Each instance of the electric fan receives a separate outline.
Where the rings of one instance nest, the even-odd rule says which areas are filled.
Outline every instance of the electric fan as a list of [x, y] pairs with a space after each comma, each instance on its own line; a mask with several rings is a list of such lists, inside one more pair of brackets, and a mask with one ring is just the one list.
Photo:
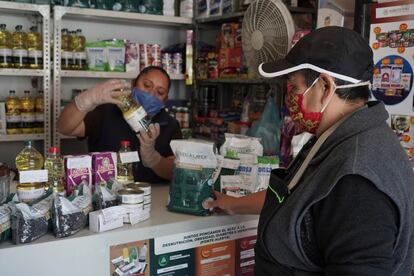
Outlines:
[[261, 63], [283, 58], [287, 53], [291, 47], [291, 41], [295, 30], [293, 20], [289, 10], [280, 0], [257, 0], [252, 3], [246, 11], [243, 19], [242, 28], [242, 46], [248, 68], [258, 75], [258, 67]]

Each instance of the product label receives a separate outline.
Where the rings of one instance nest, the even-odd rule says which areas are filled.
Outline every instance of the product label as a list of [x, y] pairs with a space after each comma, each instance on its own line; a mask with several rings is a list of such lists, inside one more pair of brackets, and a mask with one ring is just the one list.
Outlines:
[[102, 212], [104, 220], [106, 223], [111, 222], [118, 219], [124, 215], [125, 213], [125, 209], [121, 206], [114, 206], [108, 208], [102, 209]]
[[41, 188], [37, 189], [23, 190], [17, 189], [17, 193], [18, 197], [21, 202], [27, 202], [32, 201], [41, 197], [45, 192], [44, 188]]
[[73, 65], [73, 54], [72, 52], [64, 51], [62, 53], [61, 64], [62, 62], [62, 67], [67, 67]]
[[25, 171], [20, 171], [19, 173], [20, 177], [19, 179], [20, 183], [24, 183], [43, 182], [47, 182], [48, 180], [48, 170], [27, 170]]
[[91, 168], [91, 162], [92, 164], [91, 157], [92, 156], [83, 156], [81, 157], [71, 157], [67, 159], [67, 169], [72, 169], [87, 168]]
[[35, 116], [35, 121], [38, 122], [44, 122], [44, 114], [42, 113], [36, 113]]
[[28, 62], [29, 64], [38, 65], [43, 63], [43, 52], [39, 50], [30, 50], [28, 53]]
[[6, 115], [6, 121], [10, 123], [18, 123], [22, 121], [22, 119], [21, 115]]
[[16, 49], [18, 50], [13, 50], [13, 63], [20, 65], [24, 65], [28, 63], [28, 51], [23, 49]]
[[8, 63], [12, 63], [12, 50], [10, 49], [4, 48], [0, 48], [0, 64]]
[[139, 107], [138, 109], [124, 117], [127, 122], [135, 132], [139, 132], [143, 130], [145, 131], [146, 125], [144, 121], [143, 120], [146, 116], [147, 114], [143, 107]]
[[35, 122], [35, 114], [22, 114], [21, 117], [21, 121], [27, 123]]
[[139, 156], [137, 151], [133, 151], [129, 152], [121, 152], [120, 155], [121, 162], [124, 164], [129, 163], [138, 162], [140, 161]]

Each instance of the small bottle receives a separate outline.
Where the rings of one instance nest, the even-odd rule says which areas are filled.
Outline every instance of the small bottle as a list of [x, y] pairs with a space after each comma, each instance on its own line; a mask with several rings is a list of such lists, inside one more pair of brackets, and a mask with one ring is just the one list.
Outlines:
[[35, 113], [35, 101], [33, 97], [31, 97], [30, 92], [31, 91], [27, 90], [25, 91], [24, 92], [24, 96], [20, 99], [21, 101], [21, 114], [22, 118], [21, 129], [23, 134], [29, 134], [34, 133]]
[[6, 125], [7, 133], [10, 134], [21, 134], [21, 103], [19, 98], [15, 95], [15, 90], [10, 90], [9, 95], [6, 99], [5, 106], [6, 104]]
[[0, 24], [0, 68], [7, 68], [12, 67], [13, 64], [12, 59], [12, 48], [13, 46], [11, 33], [6, 30], [6, 24]]
[[70, 46], [70, 42], [71, 38], [68, 29], [64, 28], [66, 29], [62, 29], [61, 46], [61, 56], [62, 54], [61, 61], [61, 68], [64, 70], [70, 70], [73, 64], [73, 53], [71, 50]]
[[27, 38], [27, 37], [26, 33], [22, 31], [22, 25], [17, 25], [15, 28], [15, 33], [14, 31], [12, 35], [13, 49], [12, 53], [13, 57], [13, 64], [15, 68], [26, 68], [28, 64]]
[[73, 69], [80, 70], [86, 70], [86, 56], [85, 47], [86, 43], [85, 38], [82, 34], [82, 33], [81, 29], [77, 29], [76, 34], [76, 39], [73, 45], [75, 48], [73, 49], [74, 55], [74, 64]]
[[[33, 170], [42, 170], [44, 162], [43, 156], [33, 147], [33, 141], [26, 141], [25, 146], [21, 152], [16, 156], [15, 163], [16, 167], [20, 173], [22, 171]], [[17, 183], [16, 190], [20, 201], [25, 202], [31, 202], [35, 200], [43, 195], [45, 191], [43, 182], [35, 182], [31, 183]]]
[[44, 163], [44, 169], [48, 170], [48, 182], [45, 188], [47, 189], [52, 188], [54, 193], [56, 193], [65, 196], [64, 179], [64, 163], [63, 159], [60, 154], [60, 149], [57, 147], [52, 147], [48, 149], [48, 154], [46, 159]]
[[140, 248], [139, 253], [139, 258], [138, 256], [139, 262], [146, 262], [147, 250], [147, 246], [145, 242], [144, 245]]
[[131, 151], [130, 146], [130, 141], [126, 140], [120, 142], [121, 146], [121, 147], [119, 151], [118, 152], [117, 177], [117, 181], [123, 184], [125, 184], [130, 183], [134, 181], [133, 172], [133, 168], [132, 163], [122, 163], [121, 154], [121, 153], [125, 152], [129, 152]]
[[41, 90], [39, 90], [38, 95], [35, 99], [35, 133], [44, 133], [44, 104], [43, 91]]
[[41, 34], [37, 31], [37, 27], [36, 26], [32, 26], [27, 34], [27, 38], [28, 58], [28, 67], [34, 69], [42, 69], [43, 67], [43, 53], [42, 38]]
[[117, 98], [122, 102], [121, 110], [124, 118], [133, 130], [137, 133], [141, 131], [148, 131], [148, 127], [150, 122], [150, 118], [144, 108], [133, 98], [130, 90], [122, 90], [123, 94]]

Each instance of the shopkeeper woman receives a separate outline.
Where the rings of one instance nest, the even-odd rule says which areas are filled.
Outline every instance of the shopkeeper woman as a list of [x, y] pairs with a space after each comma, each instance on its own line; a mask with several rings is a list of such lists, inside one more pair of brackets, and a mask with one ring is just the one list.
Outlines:
[[288, 75], [287, 105], [294, 123], [303, 131], [313, 133], [314, 137], [304, 147], [287, 169], [272, 170], [268, 190], [240, 198], [233, 198], [217, 193], [217, 201], [207, 203], [233, 213], [260, 211], [260, 215], [255, 252], [255, 276], [276, 275], [323, 275], [410, 276], [414, 266], [414, 173], [396, 135], [387, 124], [388, 114], [382, 102], [368, 100], [370, 96], [369, 82], [373, 71], [373, 53], [366, 41], [357, 33], [349, 29], [337, 27], [325, 27], [317, 30], [299, 40], [284, 59], [264, 64], [258, 68], [262, 76], [271, 78]]
[[118, 151], [122, 140], [129, 140], [131, 144], [131, 150], [138, 150], [141, 162], [134, 163], [134, 180], [153, 183], [167, 182], [172, 176], [174, 156], [169, 144], [172, 139], [181, 139], [182, 135], [179, 123], [164, 110], [163, 106], [168, 97], [171, 81], [166, 71], [159, 67], [150, 66], [143, 69], [133, 83], [133, 95], [142, 105], [149, 115], [154, 117], [148, 131], [135, 134], [123, 117], [122, 113], [118, 106], [122, 103], [115, 98], [121, 95], [118, 89], [130, 88], [130, 84], [123, 80], [110, 80], [99, 84], [78, 95], [75, 100], [65, 107], [58, 120], [58, 129], [59, 133], [83, 138], [87, 138], [89, 152]]

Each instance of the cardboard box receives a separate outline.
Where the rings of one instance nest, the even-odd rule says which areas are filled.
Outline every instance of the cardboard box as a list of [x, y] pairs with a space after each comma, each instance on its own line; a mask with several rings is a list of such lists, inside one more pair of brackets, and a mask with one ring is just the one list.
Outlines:
[[93, 184], [98, 186], [100, 182], [104, 182], [108, 183], [111, 178], [116, 179], [117, 175], [117, 154], [114, 152], [95, 152], [91, 154], [92, 160]]
[[240, 68], [241, 64], [241, 48], [229, 48], [225, 49], [220, 49], [219, 54], [218, 63], [219, 61], [219, 69], [221, 70], [225, 68], [231, 68], [229, 67], [236, 68]]
[[105, 221], [102, 210], [98, 210], [93, 212], [89, 213], [89, 230], [98, 233], [111, 230], [122, 227], [123, 225], [123, 220], [122, 216], [119, 216], [109, 221]]
[[139, 43], [137, 43], [127, 42], [125, 46], [125, 66], [126, 72], [134, 72], [139, 73], [140, 71], [140, 48]]

